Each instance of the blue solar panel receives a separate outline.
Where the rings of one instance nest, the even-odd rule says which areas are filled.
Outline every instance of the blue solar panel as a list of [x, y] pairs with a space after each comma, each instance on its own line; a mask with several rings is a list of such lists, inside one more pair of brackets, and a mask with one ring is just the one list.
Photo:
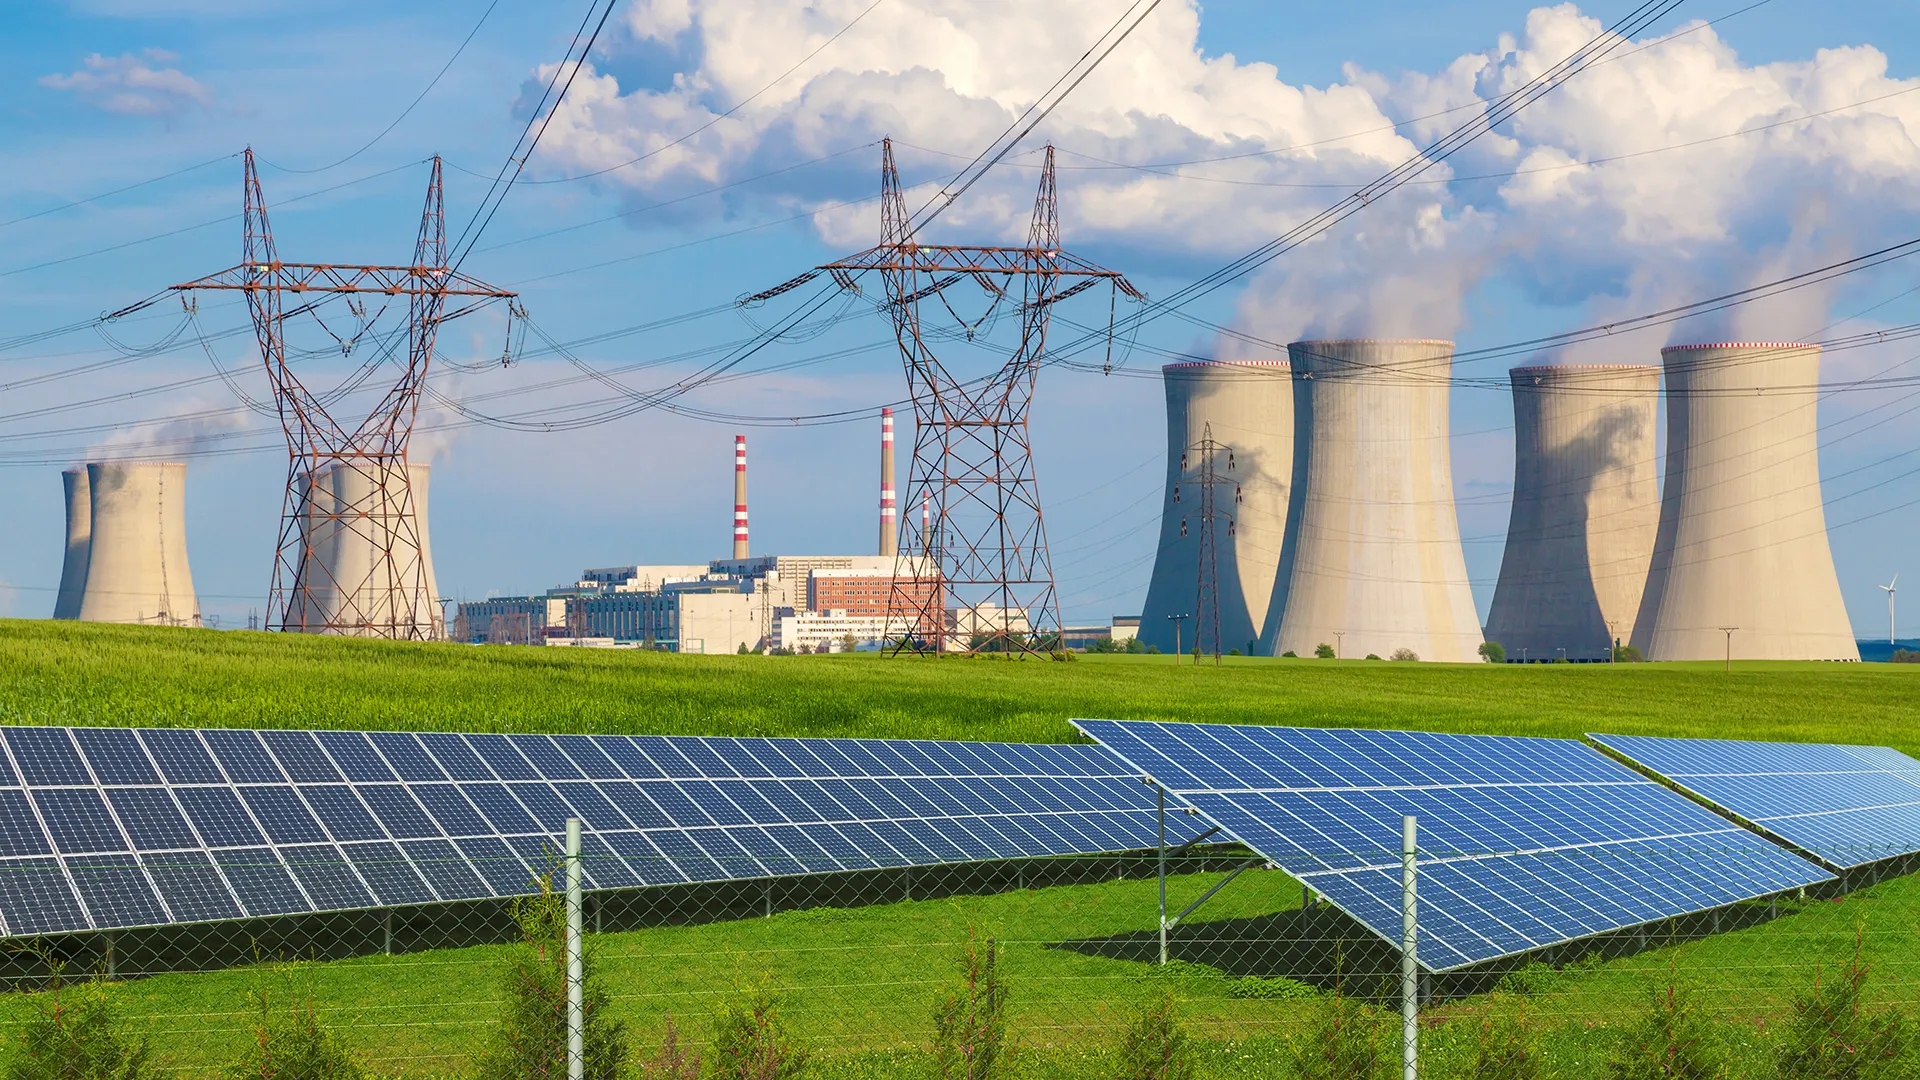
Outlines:
[[1575, 741], [1388, 731], [1278, 728], [1079, 720], [1076, 725], [1233, 837], [1304, 882], [1391, 943], [1402, 934], [1400, 839], [1403, 815], [1415, 815], [1419, 824], [1419, 960], [1432, 971], [1446, 970], [1828, 880], [1830, 875]]
[[1145, 848], [1156, 842], [1150, 795], [1111, 754], [1094, 747], [843, 740], [246, 730], [0, 728], [0, 936], [15, 936], [520, 895], [554, 868], [566, 820], [581, 818], [588, 887], [603, 889]]
[[1853, 868], [1891, 857], [1920, 852], [1920, 761], [1887, 747], [1595, 735], [1590, 738], [1676, 785], [1835, 867]]

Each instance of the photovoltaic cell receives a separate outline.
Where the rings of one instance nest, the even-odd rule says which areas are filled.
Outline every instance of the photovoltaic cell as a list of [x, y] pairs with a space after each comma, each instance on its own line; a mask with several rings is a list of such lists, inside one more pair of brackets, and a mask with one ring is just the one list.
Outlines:
[[589, 887], [601, 889], [850, 871], [960, 861], [1139, 849], [1155, 843], [1149, 795], [1120, 762], [1096, 747], [849, 740], [247, 730], [3, 728], [0, 739], [0, 934], [15, 936], [520, 895], [555, 867], [567, 818], [583, 820], [583, 864]]
[[1401, 818], [1414, 814], [1419, 824], [1419, 961], [1437, 972], [1829, 880], [1827, 873], [1573, 740], [1377, 731], [1077, 720], [1076, 725], [1221, 829], [1303, 882], [1392, 944], [1401, 940]]
[[1832, 866], [1845, 869], [1920, 851], [1920, 761], [1887, 747], [1624, 736], [1596, 734], [1591, 739], [1656, 775]]

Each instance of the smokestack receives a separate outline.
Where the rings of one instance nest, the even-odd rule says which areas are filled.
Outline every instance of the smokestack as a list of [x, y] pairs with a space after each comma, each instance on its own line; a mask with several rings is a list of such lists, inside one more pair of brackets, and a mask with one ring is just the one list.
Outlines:
[[76, 466], [63, 471], [62, 477], [65, 499], [67, 532], [63, 568], [53, 618], [71, 620], [78, 618], [86, 581], [91, 531], [90, 491], [86, 466]]
[[922, 555], [930, 554], [932, 546], [932, 532], [930, 512], [930, 495], [923, 495], [922, 529], [921, 533], [922, 549]]
[[735, 501], [733, 519], [733, 559], [745, 559], [749, 557], [749, 540], [747, 506], [746, 440], [744, 435], [736, 435], [735, 446]]
[[131, 462], [88, 464], [90, 531], [87, 574], [77, 617], [83, 621], [199, 626], [200, 614], [188, 564], [183, 517], [185, 465], [180, 463]]
[[880, 529], [878, 555], [897, 556], [898, 527], [897, 522], [894, 451], [894, 422], [891, 408], [883, 408], [881, 415]]

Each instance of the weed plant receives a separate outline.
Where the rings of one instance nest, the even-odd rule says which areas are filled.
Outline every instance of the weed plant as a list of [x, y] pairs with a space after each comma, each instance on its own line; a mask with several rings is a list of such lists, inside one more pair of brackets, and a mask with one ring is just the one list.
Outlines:
[[53, 961], [48, 988], [33, 998], [33, 1013], [17, 1031], [5, 1075], [8, 1080], [150, 1080], [159, 1076], [144, 1036], [130, 1036], [123, 1029], [107, 985], [100, 978], [75, 983], [65, 978], [63, 965]]

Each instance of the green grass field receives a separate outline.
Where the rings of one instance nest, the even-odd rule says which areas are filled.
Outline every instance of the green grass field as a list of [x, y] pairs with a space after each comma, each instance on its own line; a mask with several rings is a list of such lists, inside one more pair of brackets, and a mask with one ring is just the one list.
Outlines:
[[[816, 657], [684, 657], [640, 652], [389, 644], [275, 635], [0, 621], [0, 722], [15, 724], [270, 726], [1071, 740], [1070, 716], [1356, 726], [1569, 736], [1589, 731], [1881, 743], [1920, 753], [1920, 669], [1888, 665], [1784, 664], [1477, 666], [1250, 659], [1195, 666], [1166, 657], [1087, 656], [1071, 663]], [[1101, 1077], [1130, 1010], [1161, 988], [1173, 992], [1200, 1040], [1203, 1077], [1282, 1077], [1273, 1065], [1316, 1006], [1313, 997], [1276, 996], [1260, 926], [1299, 905], [1299, 886], [1278, 872], [1245, 874], [1206, 905], [1187, 929], [1189, 962], [1160, 973], [1138, 951], [1156, 923], [1151, 880], [1073, 885], [607, 934], [597, 940], [617, 1008], [645, 1043], [670, 1011], [697, 1041], [715, 1004], [749, 986], [774, 987], [795, 1027], [821, 1051], [814, 1071], [822, 1080], [921, 1073], [934, 996], [953, 983], [951, 957], [971, 930], [1003, 943], [1021, 1077]], [[1613, 1037], [1656, 985], [1693, 987], [1743, 1076], [1760, 1076], [1792, 995], [1845, 960], [1857, 940], [1874, 970], [1873, 1001], [1920, 1006], [1920, 880], [1908, 877], [1836, 901], [1791, 905], [1773, 922], [1522, 980], [1523, 994], [1480, 995], [1430, 1012], [1431, 1076], [1465, 1077], [1472, 1044], [1488, 1010], [1525, 1013], [1540, 1029], [1552, 1077], [1597, 1077]], [[164, 976], [118, 984], [110, 992], [179, 1075], [214, 1077], [248, 1037], [247, 991], [284, 982], [309, 995], [381, 1072], [412, 1078], [462, 1074], [476, 1041], [499, 1013], [504, 946]], [[1172, 879], [1175, 910], [1216, 878], [1191, 873]], [[0, 996], [0, 1030], [18, 1024], [33, 999]], [[1237, 945], [1202, 951], [1192, 938], [1228, 935]]]

